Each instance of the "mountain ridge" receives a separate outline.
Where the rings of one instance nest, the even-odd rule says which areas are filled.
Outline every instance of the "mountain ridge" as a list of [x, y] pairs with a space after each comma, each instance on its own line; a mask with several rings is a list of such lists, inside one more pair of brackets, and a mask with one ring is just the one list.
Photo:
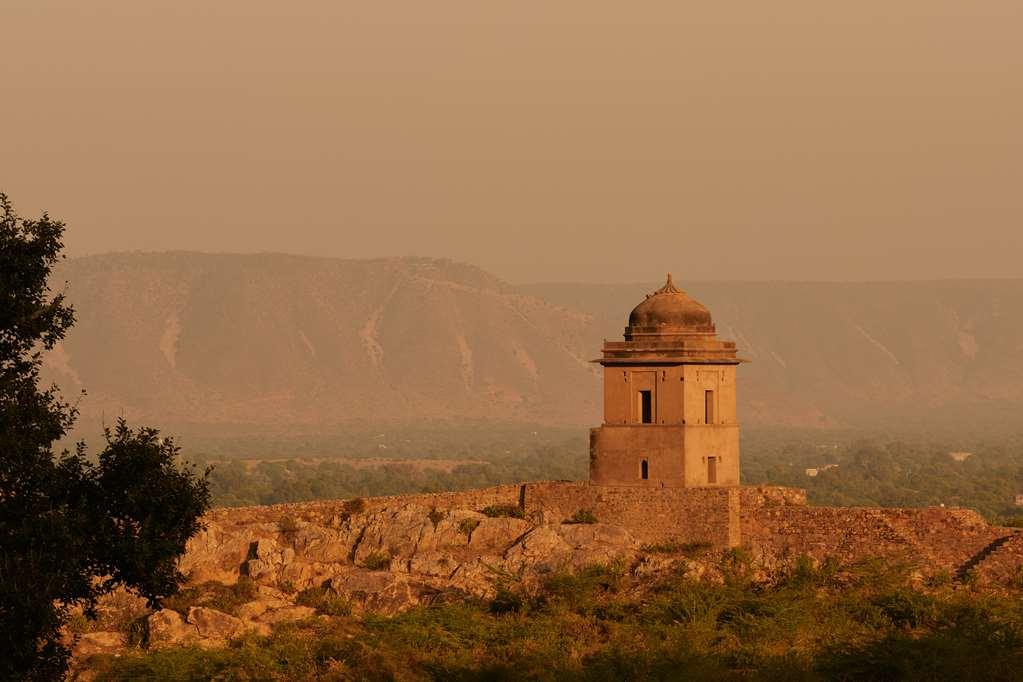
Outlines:
[[[58, 290], [62, 281], [79, 318], [67, 339], [46, 356], [46, 373], [70, 395], [82, 387], [89, 393], [80, 403], [84, 420], [115, 414], [166, 424], [239, 424], [320, 430], [352, 420], [487, 419], [510, 422], [591, 425], [600, 421], [600, 375], [594, 363], [602, 338], [619, 338], [630, 311], [656, 284], [510, 284], [478, 267], [448, 259], [419, 257], [354, 259], [282, 254], [216, 254], [176, 251], [99, 254], [64, 260], [53, 273]], [[711, 309], [721, 337], [734, 339], [751, 363], [740, 370], [740, 416], [745, 423], [805, 426], [830, 426], [906, 417], [970, 420], [988, 413], [1019, 414], [1023, 399], [1023, 321], [1012, 311], [1023, 310], [1023, 279], [912, 282], [679, 282]]]

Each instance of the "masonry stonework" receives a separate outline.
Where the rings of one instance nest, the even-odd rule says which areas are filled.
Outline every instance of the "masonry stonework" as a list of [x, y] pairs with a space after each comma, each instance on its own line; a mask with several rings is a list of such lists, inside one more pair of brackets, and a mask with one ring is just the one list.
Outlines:
[[590, 432], [590, 480], [594, 485], [669, 488], [716, 486], [739, 485], [739, 427], [736, 414], [736, 367], [739, 363], [734, 342], [718, 340], [709, 310], [675, 286], [669, 273], [666, 284], [643, 301], [631, 312], [623, 341], [605, 341], [601, 358], [595, 361], [604, 367], [604, 423]]

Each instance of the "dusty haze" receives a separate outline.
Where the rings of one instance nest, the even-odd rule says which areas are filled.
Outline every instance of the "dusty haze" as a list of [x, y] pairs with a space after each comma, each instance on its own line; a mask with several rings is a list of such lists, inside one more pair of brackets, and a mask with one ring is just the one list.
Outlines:
[[[45, 208], [71, 222], [67, 245], [72, 255], [118, 250], [278, 251], [345, 257], [408, 255], [445, 256], [478, 264], [509, 280], [647, 281], [672, 268], [685, 279], [893, 279], [1023, 276], [1023, 194], [1020, 190], [1023, 102], [1023, 7], [1019, 0], [894, 0], [841, 3], [800, 0], [724, 3], [544, 2], [540, 3], [121, 0], [5, 0], [1, 9], [0, 74], [4, 104], [0, 109], [0, 184], [26, 216]], [[655, 247], [625, 258], [621, 244], [629, 235]]]

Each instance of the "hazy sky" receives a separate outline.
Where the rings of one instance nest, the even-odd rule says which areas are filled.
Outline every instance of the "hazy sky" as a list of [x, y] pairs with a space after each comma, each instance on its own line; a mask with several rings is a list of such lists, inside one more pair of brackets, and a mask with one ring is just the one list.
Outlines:
[[124, 250], [280, 251], [338, 256], [438, 255], [475, 263], [511, 280], [654, 281], [668, 268], [684, 279], [877, 279], [1023, 276], [1023, 2], [1019, 0], [800, 0], [695, 2], [328, 0], [0, 0], [0, 185], [24, 215], [46, 209], [70, 223], [67, 242], [71, 254]]

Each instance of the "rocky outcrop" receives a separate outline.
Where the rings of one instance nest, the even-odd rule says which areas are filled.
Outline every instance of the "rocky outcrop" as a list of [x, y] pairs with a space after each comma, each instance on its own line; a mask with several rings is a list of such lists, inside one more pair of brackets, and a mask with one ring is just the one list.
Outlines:
[[181, 643], [199, 637], [196, 629], [187, 623], [178, 612], [168, 609], [162, 609], [149, 616], [147, 621], [148, 631], [148, 643], [151, 648], [160, 648]]
[[[212, 596], [198, 599], [183, 613], [166, 609], [148, 615], [148, 647], [186, 645], [221, 646], [233, 638], [266, 634], [283, 623], [348, 614], [396, 614], [416, 606], [463, 599], [493, 599], [502, 585], [513, 581], [528, 589], [556, 573], [615, 563], [644, 581], [666, 575], [721, 582], [720, 560], [735, 538], [732, 532], [705, 535], [712, 524], [738, 531], [740, 543], [752, 558], [754, 575], [766, 576], [800, 558], [852, 562], [870, 556], [895, 557], [913, 562], [919, 577], [959, 571], [983, 585], [1023, 584], [1023, 535], [988, 525], [978, 514], [965, 510], [936, 508], [922, 509], [836, 508], [807, 506], [800, 491], [766, 488], [672, 490], [594, 489], [583, 484], [551, 482], [445, 494], [383, 498], [353, 504], [340, 501], [214, 511], [207, 519], [205, 529], [190, 541], [179, 565], [197, 591]], [[76, 651], [85, 656], [126, 646], [122, 635], [99, 632], [81, 638]], [[569, 510], [587, 509], [596, 523], [566, 523]], [[509, 514], [495, 518], [480, 512], [485, 509]], [[520, 499], [524, 509], [509, 502]]]
[[75, 643], [73, 650], [76, 657], [86, 657], [98, 654], [118, 652], [127, 645], [127, 639], [124, 633], [108, 631], [99, 631], [82, 634]]
[[[190, 543], [180, 566], [193, 583], [213, 579], [230, 584], [245, 576], [263, 586], [287, 585], [294, 590], [327, 587], [358, 609], [393, 614], [449, 592], [484, 598], [493, 594], [496, 581], [508, 574], [525, 577], [588, 564], [610, 562], [633, 555], [637, 544], [626, 529], [607, 524], [579, 525], [563, 524], [555, 516], [539, 514], [530, 519], [489, 517], [470, 509], [441, 510], [412, 502], [397, 501], [390, 505], [318, 523], [287, 517], [287, 522], [255, 522], [234, 527], [214, 521]], [[269, 617], [258, 611], [266, 605], [262, 602], [242, 606], [239, 616], [276, 623], [283, 615]]]
[[187, 622], [194, 627], [200, 640], [216, 643], [226, 641], [244, 633], [246, 629], [245, 624], [242, 620], [211, 608], [201, 607], [191, 607], [188, 613]]

